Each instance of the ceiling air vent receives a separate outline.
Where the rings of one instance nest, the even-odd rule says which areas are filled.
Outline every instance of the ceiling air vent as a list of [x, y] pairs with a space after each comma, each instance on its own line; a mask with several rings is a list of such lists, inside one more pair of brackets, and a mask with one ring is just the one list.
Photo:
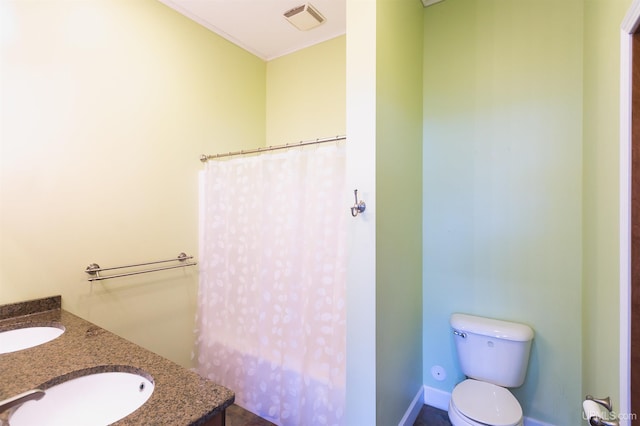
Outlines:
[[284, 13], [284, 17], [293, 25], [300, 30], [306, 31], [320, 25], [325, 22], [326, 18], [314, 7], [308, 3], [294, 8]]
[[427, 7], [436, 3], [443, 1], [444, 0], [422, 0], [423, 6], [426, 7]]

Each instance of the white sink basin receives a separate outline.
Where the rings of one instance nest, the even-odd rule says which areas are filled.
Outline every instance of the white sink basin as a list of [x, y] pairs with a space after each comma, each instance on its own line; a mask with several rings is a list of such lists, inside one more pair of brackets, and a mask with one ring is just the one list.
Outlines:
[[60, 336], [65, 331], [63, 326], [33, 326], [29, 327], [21, 328], [0, 332], [0, 354], [13, 352], [37, 346], [50, 341]]
[[85, 375], [64, 382], [44, 390], [46, 395], [40, 400], [28, 401], [18, 408], [9, 419], [11, 426], [55, 425], [66, 426], [73, 425], [94, 426], [111, 424], [127, 416], [143, 405], [150, 397], [154, 390], [154, 382], [139, 374], [124, 372], [103, 372]]

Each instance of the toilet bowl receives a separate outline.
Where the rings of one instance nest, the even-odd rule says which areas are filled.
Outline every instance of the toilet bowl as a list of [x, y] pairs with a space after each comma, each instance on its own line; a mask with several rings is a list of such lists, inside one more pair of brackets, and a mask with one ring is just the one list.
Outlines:
[[472, 379], [467, 379], [455, 386], [450, 400], [448, 412], [450, 420], [453, 426], [523, 426], [523, 414], [520, 404], [508, 389], [493, 384]]
[[524, 382], [534, 333], [530, 327], [523, 324], [464, 314], [454, 313], [450, 319], [458, 359], [462, 372], [467, 377], [453, 389], [448, 410], [450, 420], [453, 426], [523, 426], [523, 411], [517, 399], [508, 389], [521, 386]]

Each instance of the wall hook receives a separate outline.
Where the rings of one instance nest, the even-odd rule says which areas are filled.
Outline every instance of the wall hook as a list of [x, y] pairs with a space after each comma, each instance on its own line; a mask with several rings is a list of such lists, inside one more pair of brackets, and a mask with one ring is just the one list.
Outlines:
[[356, 188], [354, 191], [355, 203], [353, 207], [351, 207], [351, 213], [353, 217], [355, 217], [359, 214], [364, 212], [366, 209], [366, 205], [364, 201], [362, 200], [358, 201], [358, 197], [357, 194], [358, 190]]

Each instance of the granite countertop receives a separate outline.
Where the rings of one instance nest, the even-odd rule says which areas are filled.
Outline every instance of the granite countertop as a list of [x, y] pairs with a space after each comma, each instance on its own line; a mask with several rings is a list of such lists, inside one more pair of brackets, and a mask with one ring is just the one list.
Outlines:
[[170, 425], [203, 425], [234, 402], [234, 394], [231, 390], [216, 384], [181, 366], [74, 315], [61, 309], [61, 296], [0, 306], [0, 332], [23, 326], [27, 323], [34, 325], [62, 325], [66, 330], [61, 336], [47, 343], [27, 349], [0, 355], [0, 401], [35, 388], [46, 389], [65, 380], [94, 372], [117, 371], [140, 373], [155, 382], [155, 389], [148, 401], [137, 410], [114, 424], [119, 426], [157, 424]]

